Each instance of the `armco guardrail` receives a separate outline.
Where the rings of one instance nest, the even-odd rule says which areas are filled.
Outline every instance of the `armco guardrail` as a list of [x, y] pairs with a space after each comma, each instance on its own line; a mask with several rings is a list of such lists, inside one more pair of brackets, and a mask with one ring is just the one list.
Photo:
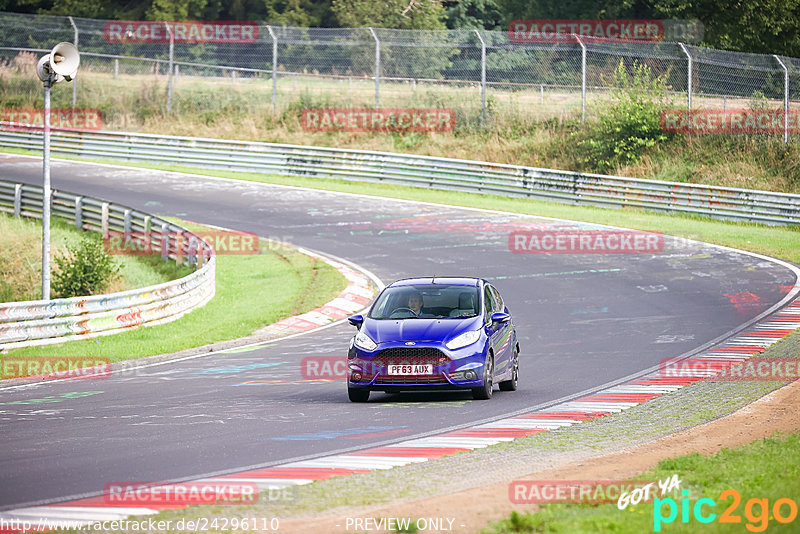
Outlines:
[[[252, 142], [108, 132], [62, 132], [52, 135], [52, 151], [57, 154], [141, 162], [176, 164], [184, 166], [315, 177], [395, 183], [430, 188], [526, 197], [571, 204], [607, 207], [633, 207], [670, 212], [697, 214], [715, 218], [778, 225], [796, 225], [800, 223], [800, 195], [599, 175], [475, 161], [379, 152]], [[0, 122], [0, 146], [36, 150], [42, 145], [39, 132], [4, 132]]]
[[[165, 259], [197, 266], [197, 270], [182, 278], [149, 287], [111, 294], [35, 301], [0, 303], [0, 349], [47, 344], [116, 333], [135, 327], [162, 323], [177, 319], [185, 313], [205, 304], [215, 293], [215, 257], [209, 245], [198, 236], [180, 226], [154, 216], [120, 205], [70, 193], [54, 190], [52, 196], [52, 213], [72, 221], [78, 229], [99, 231], [105, 235], [110, 232], [151, 236], [150, 247]], [[18, 216], [41, 217], [43, 188], [0, 180], [0, 210]]]

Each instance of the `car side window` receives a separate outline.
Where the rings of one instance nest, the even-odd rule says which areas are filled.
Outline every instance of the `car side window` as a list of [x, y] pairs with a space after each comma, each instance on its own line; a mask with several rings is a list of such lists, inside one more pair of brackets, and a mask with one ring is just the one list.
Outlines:
[[487, 285], [484, 289], [484, 301], [485, 321], [487, 324], [491, 322], [491, 316], [493, 312], [494, 302], [489, 286]]
[[504, 305], [503, 301], [498, 292], [497, 289], [492, 286], [489, 286], [491, 292], [493, 296], [494, 312], [504, 312]]

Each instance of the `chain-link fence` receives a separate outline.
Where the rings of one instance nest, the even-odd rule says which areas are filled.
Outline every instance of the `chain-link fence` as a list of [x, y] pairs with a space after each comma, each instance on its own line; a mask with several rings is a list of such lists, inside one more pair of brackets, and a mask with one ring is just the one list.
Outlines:
[[[253, 24], [245, 38], [198, 42], [180, 38], [178, 22], [149, 22], [150, 40], [131, 34], [131, 23], [80, 18], [0, 13], [0, 84], [12, 82], [2, 71], [30, 69], [40, 55], [62, 40], [76, 43], [81, 51], [81, 72], [71, 88], [71, 106], [99, 107], [132, 91], [137, 92], [137, 102], [150, 102], [169, 112], [218, 111], [231, 104], [224, 87], [247, 87], [256, 103], [270, 102], [276, 108], [342, 105], [351, 107], [434, 106], [457, 108], [463, 117], [485, 117], [487, 113], [509, 113], [519, 117], [585, 120], [595, 101], [604, 99], [619, 63], [630, 69], [637, 63], [646, 65], [663, 78], [677, 106], [692, 109], [745, 109], [758, 106], [784, 113], [800, 107], [800, 59], [758, 54], [731, 52], [669, 42], [607, 40], [575, 36], [567, 42], [550, 43], [514, 42], [506, 32], [474, 30], [423, 31], [376, 28], [300, 28]], [[781, 134], [788, 141], [790, 129], [788, 119]], [[120, 40], [113, 31], [122, 32]]]

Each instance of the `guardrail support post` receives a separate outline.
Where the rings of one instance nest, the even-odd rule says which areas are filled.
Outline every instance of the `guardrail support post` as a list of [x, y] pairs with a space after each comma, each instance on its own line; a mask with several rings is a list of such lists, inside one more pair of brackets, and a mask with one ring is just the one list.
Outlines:
[[82, 220], [83, 214], [83, 196], [75, 196], [75, 212], [74, 223], [77, 230], [83, 230]]
[[160, 242], [161, 254], [163, 260], [168, 262], [169, 256], [169, 237], [167, 225], [166, 223], [161, 223], [161, 234], [159, 242]]
[[103, 202], [101, 206], [101, 233], [104, 239], [108, 237], [109, 227], [109, 205], [107, 202]]
[[176, 232], [175, 249], [175, 254], [176, 256], [175, 260], [177, 265], [181, 265], [183, 258], [183, 248], [184, 236], [182, 231]]
[[573, 35], [581, 48], [581, 97], [582, 117], [581, 121], [584, 125], [586, 116], [586, 93], [587, 71], [587, 51], [586, 47], [578, 35]]
[[14, 217], [21, 217], [21, 206], [22, 184], [15, 184], [14, 195], [14, 204], [13, 208], [14, 212]]
[[128, 242], [131, 238], [131, 210], [129, 209], [124, 210], [123, 229], [123, 236], [124, 242]]
[[197, 240], [193, 235], [189, 240], [187, 254], [187, 265], [197, 264], [197, 249], [198, 245]]
[[474, 29], [475, 32], [481, 44], [481, 116], [485, 121], [486, 103], [486, 47], [485, 42], [478, 29]]
[[380, 41], [374, 29], [371, 26], [369, 29], [374, 39], [376, 44], [375, 51], [375, 69], [374, 73], [375, 83], [375, 108], [379, 108], [380, 104], [379, 97], [380, 75]]
[[272, 51], [273, 60], [272, 63], [272, 103], [274, 107], [277, 103], [277, 86], [278, 46], [278, 42], [277, 37], [273, 30], [271, 26], [268, 25], [267, 28], [272, 39], [273, 46]]
[[[74, 32], [74, 41], [73, 43], [76, 48], [78, 47], [79, 36], [79, 32], [77, 27], [74, 21], [72, 16], [68, 16], [69, 21], [73, 28]], [[76, 106], [77, 92], [77, 78], [72, 79], [72, 87], [73, 91], [72, 98], [72, 106], [73, 110]]]
[[788, 118], [789, 112], [789, 72], [786, 64], [776, 55], [773, 56], [784, 70], [784, 144], [788, 144], [789, 138]]
[[171, 106], [173, 87], [173, 77], [174, 55], [174, 37], [171, 26], [167, 22], [163, 22], [166, 28], [169, 36], [169, 49], [168, 72], [168, 79], [167, 102], [166, 109], [167, 113], [171, 113]]
[[146, 248], [150, 254], [152, 254], [151, 235], [151, 216], [146, 214], [143, 218], [143, 238]]

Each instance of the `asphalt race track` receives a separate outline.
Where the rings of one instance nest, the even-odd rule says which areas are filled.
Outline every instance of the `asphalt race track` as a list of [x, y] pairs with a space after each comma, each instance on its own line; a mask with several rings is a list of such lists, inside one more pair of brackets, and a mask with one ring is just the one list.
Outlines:
[[[285, 187], [59, 161], [53, 162], [53, 188], [104, 198], [150, 212], [257, 233], [351, 260], [388, 282], [402, 277], [433, 275], [484, 276], [498, 287], [515, 318], [521, 347], [521, 380], [518, 392], [496, 392], [491, 401], [473, 401], [468, 393], [372, 395], [369, 404], [350, 404], [343, 382], [304, 380], [299, 363], [306, 356], [345, 356], [354, 328], [344, 324], [247, 350], [152, 366], [102, 380], [54, 382], [0, 390], [0, 510], [101, 492], [109, 482], [178, 480], [387, 443], [491, 419], [574, 395], [657, 365], [662, 359], [684, 355], [744, 326], [779, 301], [795, 277], [790, 270], [761, 258], [696, 243], [668, 242], [661, 254], [512, 254], [508, 242], [509, 232], [547, 225], [552, 229], [576, 228], [574, 223]], [[0, 154], [1, 178], [41, 184], [41, 160]]]

